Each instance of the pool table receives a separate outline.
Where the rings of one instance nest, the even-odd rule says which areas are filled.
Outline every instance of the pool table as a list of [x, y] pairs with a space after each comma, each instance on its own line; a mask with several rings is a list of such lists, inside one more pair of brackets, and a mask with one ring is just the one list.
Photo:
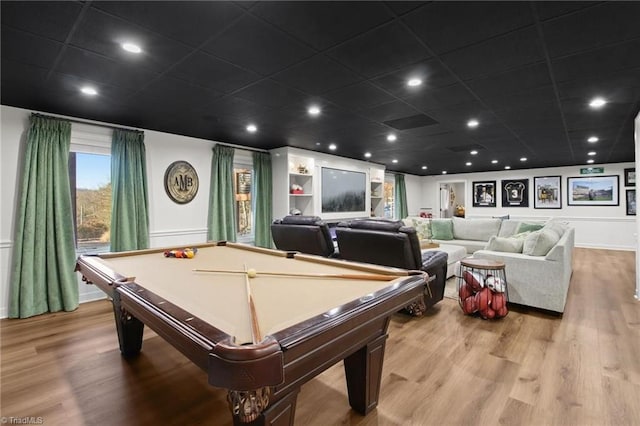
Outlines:
[[388, 325], [391, 315], [407, 305], [421, 300], [428, 276], [423, 272], [375, 266], [225, 242], [190, 246], [198, 249], [193, 259], [164, 257], [164, 248], [78, 257], [77, 268], [87, 283], [95, 284], [112, 299], [121, 353], [126, 358], [140, 353], [144, 324], [148, 326], [206, 372], [209, 384], [226, 390], [234, 424], [293, 425], [296, 399], [301, 385], [343, 359], [350, 406], [364, 416], [377, 405]]

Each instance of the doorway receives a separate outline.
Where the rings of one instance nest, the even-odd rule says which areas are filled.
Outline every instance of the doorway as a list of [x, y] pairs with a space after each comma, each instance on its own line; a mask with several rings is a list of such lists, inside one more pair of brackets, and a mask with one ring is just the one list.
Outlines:
[[439, 186], [439, 210], [441, 218], [450, 218], [454, 216], [461, 217], [465, 217], [465, 208], [466, 181], [458, 181], [456, 182], [441, 182]]

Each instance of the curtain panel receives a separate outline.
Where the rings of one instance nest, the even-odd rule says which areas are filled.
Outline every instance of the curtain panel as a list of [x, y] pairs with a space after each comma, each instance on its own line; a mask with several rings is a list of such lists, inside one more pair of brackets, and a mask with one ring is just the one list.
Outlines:
[[208, 241], [225, 241], [236, 242], [236, 236], [233, 179], [233, 161], [235, 149], [217, 143], [213, 149], [213, 153], [211, 165], [211, 175], [208, 220]]
[[253, 165], [255, 180], [255, 188], [254, 192], [255, 196], [255, 245], [261, 247], [270, 248], [274, 247], [271, 234], [272, 210], [272, 170], [271, 157], [269, 153], [259, 152], [253, 152]]
[[401, 174], [396, 174], [395, 177], [396, 203], [396, 219], [405, 219], [408, 215], [408, 210], [406, 193], [405, 176]]
[[10, 284], [9, 318], [24, 318], [48, 312], [76, 310], [79, 302], [77, 278], [74, 271], [76, 258], [72, 203], [68, 168], [71, 127], [71, 122], [34, 114], [30, 118], [30, 124], [27, 136], [18, 205], [16, 212], [16, 223], [12, 262], [12, 275]]
[[111, 225], [111, 252], [124, 251], [149, 248], [149, 220], [148, 197], [146, 165], [146, 155], [143, 132], [115, 129], [112, 137], [111, 160], [112, 202]]

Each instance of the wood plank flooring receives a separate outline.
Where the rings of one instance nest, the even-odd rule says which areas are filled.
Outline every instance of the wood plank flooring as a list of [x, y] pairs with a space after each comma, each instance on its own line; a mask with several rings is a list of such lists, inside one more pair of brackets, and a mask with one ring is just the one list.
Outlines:
[[[380, 405], [365, 418], [349, 410], [342, 364], [338, 364], [302, 387], [296, 413], [296, 425], [606, 425], [640, 425], [640, 303], [633, 298], [635, 283], [635, 252], [575, 249], [574, 270], [565, 314], [561, 318], [533, 310], [512, 311], [503, 320], [487, 321], [463, 315], [455, 300], [445, 299], [421, 319], [397, 314], [392, 320], [386, 352]], [[41, 315], [27, 320], [0, 320], [1, 343], [0, 414], [6, 417], [41, 417], [45, 425], [231, 425], [225, 391], [209, 387], [205, 374], [158, 336], [147, 330], [142, 354], [134, 360], [124, 360], [119, 353], [111, 306], [106, 300], [81, 305], [76, 312]]]

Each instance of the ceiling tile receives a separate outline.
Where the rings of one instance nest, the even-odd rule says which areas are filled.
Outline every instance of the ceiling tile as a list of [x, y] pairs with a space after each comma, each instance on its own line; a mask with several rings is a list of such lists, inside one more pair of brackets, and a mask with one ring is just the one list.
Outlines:
[[328, 91], [355, 83], [361, 80], [358, 76], [341, 65], [323, 55], [316, 55], [273, 76], [272, 78], [280, 83], [294, 87], [300, 90], [313, 95], [320, 94]]
[[544, 59], [542, 47], [534, 27], [530, 27], [525, 29], [517, 31], [468, 47], [443, 55], [442, 59], [462, 80], [473, 79], [493, 73], [497, 73], [533, 64]]
[[204, 87], [210, 88], [223, 93], [230, 93], [251, 83], [258, 81], [261, 77], [254, 73], [238, 67], [202, 52], [196, 52], [177, 64], [169, 73], [169, 75], [179, 78]]
[[268, 75], [283, 70], [289, 66], [313, 55], [314, 51], [277, 29], [251, 16], [245, 16], [225, 30], [220, 36], [206, 45], [203, 50], [240, 66], [264, 75]]
[[304, 94], [296, 90], [291, 89], [274, 81], [267, 80], [263, 80], [259, 82], [241, 90], [234, 95], [237, 97], [272, 108], [276, 108], [297, 103], [302, 103], [306, 98]]
[[440, 54], [476, 44], [481, 41], [525, 27], [533, 24], [533, 19], [527, 2], [489, 2], [457, 1], [455, 2], [434, 2], [402, 18], [407, 24], [435, 53]]
[[[394, 95], [400, 97], [405, 97], [410, 96], [418, 91], [444, 87], [458, 82], [455, 76], [450, 73], [437, 59], [429, 59], [397, 70], [373, 80], [372, 83], [388, 91]], [[407, 80], [417, 78], [423, 81], [419, 87], [411, 87], [407, 86]]]
[[430, 56], [427, 51], [415, 38], [411, 33], [398, 23], [391, 23], [355, 38], [329, 51], [328, 54], [358, 73], [370, 77], [374, 77], [425, 59]]
[[195, 47], [207, 40], [243, 13], [240, 7], [230, 2], [214, 1], [191, 2], [188, 7], [184, 7], [184, 3], [177, 1], [102, 1], [91, 3], [94, 7], [119, 17], [123, 20], [130, 22], [151, 30], [166, 37]]
[[560, 18], [551, 20], [542, 24], [545, 40], [550, 56], [554, 58], [565, 55], [603, 47], [609, 44], [623, 42], [640, 37], [640, 26], [637, 19], [640, 15], [640, 2], [631, 1], [629, 2], [604, 2], [599, 5], [584, 9], [578, 12], [566, 15]]
[[65, 41], [75, 22], [79, 16], [83, 6], [80, 2], [56, 1], [0, 1], [1, 13], [1, 20], [2, 26], [6, 26], [24, 31], [61, 42]]
[[253, 8], [252, 12], [270, 22], [298, 39], [319, 50], [327, 49], [392, 19], [392, 16], [380, 2], [335, 2], [328, 8], [326, 2], [318, 1], [303, 2], [261, 2]]
[[[163, 71], [191, 52], [190, 48], [182, 44], [161, 36], [132, 24], [94, 9], [90, 9], [86, 14], [71, 38], [71, 45], [105, 56], [118, 61], [126, 62], [147, 68], [157, 72]], [[139, 44], [142, 49], [142, 53], [137, 55], [124, 51], [120, 45], [125, 42], [133, 42]]]
[[365, 82], [341, 88], [322, 95], [326, 98], [339, 105], [355, 110], [372, 107], [387, 102], [393, 101], [395, 98], [384, 91], [367, 82]]
[[42, 67], [49, 67], [53, 66], [63, 44], [8, 27], [2, 26], [1, 37], [2, 62], [9, 60]]

